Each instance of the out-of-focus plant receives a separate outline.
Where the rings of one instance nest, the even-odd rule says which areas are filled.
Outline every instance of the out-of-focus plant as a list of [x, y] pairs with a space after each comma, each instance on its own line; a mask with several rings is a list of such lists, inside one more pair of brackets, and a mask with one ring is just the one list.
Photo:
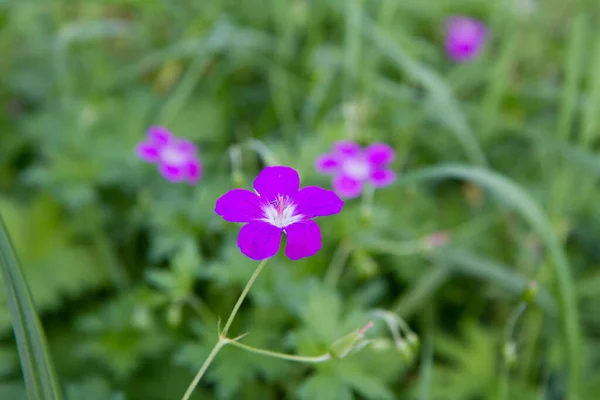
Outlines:
[[[17, 251], [67, 399], [179, 399], [217, 343], [226, 340], [189, 399], [384, 399], [555, 398], [595, 400], [599, 385], [595, 366], [600, 362], [599, 279], [598, 139], [600, 92], [600, 49], [593, 2], [539, 2], [439, 1], [207, 1], [153, 2], [114, 0], [110, 2], [0, 2], [0, 208]], [[304, 184], [333, 190], [345, 200], [342, 213], [330, 218], [297, 218], [288, 199], [275, 193], [257, 236], [249, 221], [241, 229], [213, 212], [218, 199], [233, 188], [238, 194], [266, 167], [285, 165], [297, 170]], [[0, 299], [0, 398], [20, 400], [26, 397], [7, 303]], [[218, 336], [247, 283], [262, 258], [269, 259], [232, 320], [227, 337]], [[244, 192], [246, 203], [230, 205], [241, 213], [257, 200]], [[290, 221], [309, 229], [283, 228]]]

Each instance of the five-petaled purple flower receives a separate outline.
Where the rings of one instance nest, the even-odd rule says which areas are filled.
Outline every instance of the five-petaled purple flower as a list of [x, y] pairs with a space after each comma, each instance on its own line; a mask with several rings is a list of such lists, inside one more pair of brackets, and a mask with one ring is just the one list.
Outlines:
[[292, 168], [283, 166], [271, 166], [263, 169], [256, 178], [253, 186], [256, 193], [245, 189], [233, 189], [218, 199], [216, 203], [215, 212], [230, 222], [247, 223], [240, 230], [238, 238], [238, 246], [243, 254], [254, 260], [262, 260], [273, 256], [279, 251], [282, 232], [287, 234], [285, 253], [290, 259], [295, 260], [314, 255], [321, 247], [321, 231], [312, 218], [340, 213], [344, 203], [334, 192], [314, 186], [309, 186], [299, 189], [300, 179], [297, 171]]
[[473, 59], [479, 55], [485, 44], [487, 33], [487, 27], [481, 22], [472, 18], [464, 16], [453, 16], [446, 19], [446, 35], [445, 45], [448, 55], [457, 62], [465, 62]]
[[390, 146], [382, 143], [374, 143], [363, 149], [356, 143], [349, 141], [340, 141], [333, 144], [333, 152], [324, 154], [317, 158], [315, 165], [317, 170], [322, 173], [335, 175], [333, 179], [333, 188], [341, 197], [352, 198], [358, 196], [362, 191], [365, 181], [375, 187], [383, 187], [389, 185], [395, 181], [397, 174], [387, 166], [394, 160], [395, 152]]
[[153, 126], [147, 130], [147, 139], [143, 141], [136, 146], [136, 154], [143, 160], [152, 163], [157, 163], [162, 176], [172, 182], [186, 181], [192, 184], [198, 182], [202, 174], [202, 165], [197, 155], [197, 147], [190, 141], [173, 136], [166, 128], [158, 126]]

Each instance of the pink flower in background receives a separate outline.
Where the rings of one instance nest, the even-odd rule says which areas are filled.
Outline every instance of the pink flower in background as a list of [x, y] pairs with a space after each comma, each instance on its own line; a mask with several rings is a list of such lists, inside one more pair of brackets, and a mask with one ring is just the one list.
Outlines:
[[340, 196], [348, 198], [356, 197], [361, 194], [365, 182], [377, 188], [392, 184], [396, 178], [395, 172], [387, 167], [394, 160], [395, 152], [390, 146], [382, 143], [374, 143], [363, 149], [356, 143], [349, 141], [339, 141], [334, 144], [332, 152], [324, 154], [317, 158], [315, 165], [316, 169], [321, 173], [334, 175], [333, 182], [333, 188]]
[[300, 179], [296, 170], [283, 166], [271, 166], [263, 169], [256, 178], [253, 185], [255, 192], [244, 189], [234, 189], [226, 193], [216, 201], [215, 212], [229, 222], [247, 223], [241, 228], [238, 238], [238, 246], [243, 254], [254, 260], [262, 260], [273, 256], [279, 251], [282, 232], [287, 234], [285, 253], [293, 261], [316, 254], [322, 245], [320, 228], [313, 219], [317, 217], [340, 213], [344, 203], [333, 191], [314, 186], [309, 186], [299, 189]]
[[487, 30], [486, 26], [481, 22], [472, 18], [464, 16], [453, 16], [446, 19], [446, 38], [445, 45], [448, 55], [457, 62], [464, 62], [472, 60], [480, 54], [486, 42]]
[[158, 126], [153, 126], [147, 130], [147, 139], [143, 141], [136, 146], [136, 154], [144, 161], [158, 164], [159, 171], [163, 177], [172, 182], [186, 181], [193, 184], [198, 182], [202, 174], [202, 165], [197, 155], [197, 147], [190, 141], [173, 136], [166, 128]]

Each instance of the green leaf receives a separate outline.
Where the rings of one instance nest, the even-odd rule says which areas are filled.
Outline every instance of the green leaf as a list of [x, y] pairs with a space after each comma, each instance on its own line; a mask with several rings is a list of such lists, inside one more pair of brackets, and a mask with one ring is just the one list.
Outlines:
[[569, 380], [569, 393], [575, 398], [580, 386], [581, 370], [580, 352], [581, 346], [581, 328], [579, 322], [579, 313], [577, 307], [573, 280], [567, 257], [548, 219], [539, 207], [523, 189], [508, 179], [491, 171], [481, 168], [458, 165], [444, 165], [436, 167], [428, 168], [405, 175], [397, 182], [401, 185], [405, 185], [426, 180], [450, 178], [455, 178], [469, 180], [477, 183], [492, 191], [501, 201], [516, 209], [542, 239], [548, 251], [554, 267], [555, 280], [560, 301], [562, 325], [566, 349], [565, 353], [568, 360]]
[[42, 326], [39, 320], [26, 282], [24, 278], [2, 217], [0, 215], [0, 265], [2, 269], [2, 276], [13, 323], [13, 327], [26, 386], [30, 399], [63, 399], [61, 391], [48, 350]]
[[101, 378], [93, 377], [88, 377], [77, 383], [67, 385], [66, 392], [67, 400], [77, 400], [81, 399], [92, 400], [125, 400], [125, 396], [122, 394], [113, 392], [107, 382]]
[[[438, 354], [448, 361], [448, 365], [436, 365], [433, 370], [433, 381], [430, 386], [433, 398], [447, 400], [477, 398], [493, 392], [497, 389], [498, 363], [498, 337], [491, 331], [478, 327], [471, 321], [461, 326], [461, 338], [457, 339], [448, 335], [441, 335], [435, 339], [435, 347]], [[537, 390], [519, 378], [514, 376], [511, 380], [509, 391], [509, 398], [515, 400], [536, 399]]]
[[172, 343], [173, 338], [162, 326], [158, 324], [149, 304], [145, 303], [148, 299], [143, 291], [139, 290], [134, 292], [128, 292], [114, 298], [98, 309], [77, 319], [77, 328], [84, 338], [79, 344], [77, 349], [81, 358], [105, 367], [111, 371], [117, 379], [124, 381], [130, 377], [142, 363], [152, 358], [161, 356]]
[[[62, 214], [59, 205], [48, 196], [41, 195], [29, 204], [24, 205], [0, 197], [0, 209], [7, 227], [11, 234], [11, 240], [22, 261], [21, 268], [29, 287], [38, 311], [55, 310], [63, 304], [65, 300], [82, 294], [91, 289], [100, 287], [106, 283], [107, 273], [105, 266], [100, 264], [98, 251], [94, 247], [78, 241], [72, 230], [72, 226]], [[0, 333], [10, 327], [8, 304], [0, 297]], [[0, 294], [4, 289], [0, 287]]]
[[367, 399], [376, 400], [389, 400], [394, 399], [394, 395], [389, 390], [384, 383], [379, 375], [378, 371], [368, 371], [356, 360], [348, 360], [351, 362], [344, 362], [340, 365], [336, 367], [336, 372], [342, 381], [354, 390]]
[[354, 399], [351, 389], [335, 375], [330, 372], [314, 374], [300, 385], [298, 392], [298, 397], [302, 400], [328, 400], [332, 399], [341, 400], [350, 400]]
[[487, 162], [483, 151], [476, 136], [467, 123], [467, 118], [459, 107], [459, 103], [453, 95], [451, 89], [439, 75], [430, 67], [413, 59], [393, 40], [387, 38], [377, 26], [367, 18], [364, 19], [367, 35], [374, 45], [388, 58], [392, 61], [403, 71], [427, 90], [429, 97], [428, 112], [433, 115], [449, 128], [463, 148], [469, 159], [475, 164], [485, 166]]

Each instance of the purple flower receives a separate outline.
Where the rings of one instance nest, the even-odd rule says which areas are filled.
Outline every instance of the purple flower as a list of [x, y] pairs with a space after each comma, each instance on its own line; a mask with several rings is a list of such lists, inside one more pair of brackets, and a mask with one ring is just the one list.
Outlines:
[[374, 143], [363, 149], [356, 143], [349, 141], [339, 141], [334, 144], [332, 152], [321, 155], [315, 162], [316, 169], [321, 173], [334, 175], [333, 188], [340, 196], [348, 198], [357, 197], [362, 192], [363, 184], [367, 182], [375, 187], [384, 187], [394, 182], [396, 178], [395, 172], [389, 169], [388, 165], [394, 160], [395, 152], [390, 146], [382, 143]]
[[197, 156], [197, 150], [195, 144], [187, 140], [175, 137], [165, 127], [153, 126], [147, 130], [147, 139], [139, 143], [136, 147], [136, 154], [143, 160], [152, 163], [157, 163], [162, 176], [172, 182], [186, 181], [193, 184], [198, 182], [202, 174], [202, 166], [201, 162]]
[[285, 253], [290, 259], [295, 260], [314, 255], [321, 247], [321, 234], [319, 226], [312, 220], [316, 217], [340, 213], [344, 203], [334, 192], [310, 185], [299, 190], [300, 179], [296, 170], [283, 166], [271, 166], [263, 169], [256, 178], [253, 185], [256, 193], [245, 189], [233, 189], [219, 198], [216, 203], [215, 212], [230, 222], [247, 223], [241, 228], [238, 238], [238, 246], [243, 254], [254, 260], [262, 260], [273, 256], [279, 251], [282, 232], [287, 234]]
[[465, 62], [473, 59], [479, 55], [485, 44], [487, 33], [487, 28], [482, 22], [465, 16], [453, 16], [446, 19], [446, 38], [445, 45], [448, 55], [457, 62]]

